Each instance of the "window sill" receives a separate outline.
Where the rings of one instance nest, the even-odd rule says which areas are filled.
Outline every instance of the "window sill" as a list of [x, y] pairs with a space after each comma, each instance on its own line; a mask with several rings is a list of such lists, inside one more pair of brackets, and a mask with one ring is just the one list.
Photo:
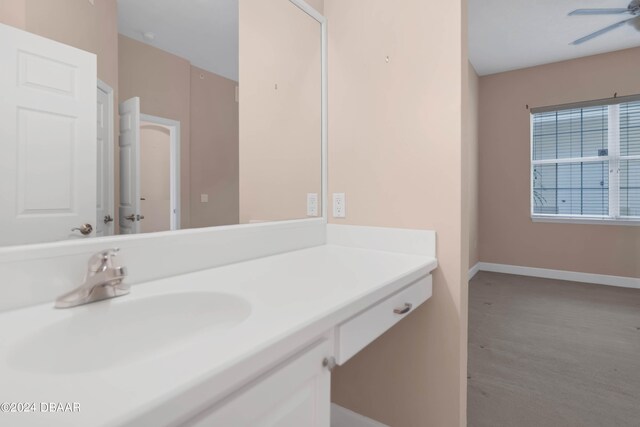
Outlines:
[[582, 218], [576, 217], [568, 217], [547, 215], [532, 215], [531, 218], [532, 222], [551, 223], [585, 224], [599, 225], [634, 226], [640, 226], [640, 218], [635, 219], [613, 219], [597, 217], [586, 217]]

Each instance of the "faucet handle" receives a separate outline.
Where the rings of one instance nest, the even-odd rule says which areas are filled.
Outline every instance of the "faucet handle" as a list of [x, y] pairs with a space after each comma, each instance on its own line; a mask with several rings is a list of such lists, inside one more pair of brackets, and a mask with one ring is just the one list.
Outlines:
[[118, 248], [111, 248], [93, 255], [89, 261], [89, 270], [92, 272], [97, 272], [102, 271], [108, 268], [112, 267], [112, 258], [116, 256], [120, 249]]
[[102, 254], [103, 256], [114, 257], [119, 253], [120, 249], [121, 248], [111, 248], [102, 252]]

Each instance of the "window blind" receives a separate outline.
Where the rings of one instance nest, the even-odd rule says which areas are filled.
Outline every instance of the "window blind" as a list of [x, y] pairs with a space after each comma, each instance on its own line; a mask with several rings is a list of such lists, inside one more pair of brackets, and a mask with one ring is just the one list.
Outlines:
[[588, 105], [551, 111], [544, 110], [532, 113], [531, 182], [531, 211], [533, 216], [600, 219], [605, 220], [640, 220], [640, 100], [608, 105]]
[[640, 218], [640, 101], [631, 103], [621, 104], [619, 117], [620, 129], [620, 153], [621, 157], [620, 164], [620, 215], [624, 217], [636, 217]]

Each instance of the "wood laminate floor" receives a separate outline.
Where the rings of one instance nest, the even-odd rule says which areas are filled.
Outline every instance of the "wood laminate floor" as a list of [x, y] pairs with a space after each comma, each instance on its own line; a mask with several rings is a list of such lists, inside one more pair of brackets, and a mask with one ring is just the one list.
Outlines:
[[479, 272], [469, 284], [469, 297], [468, 426], [473, 427], [589, 427], [640, 426], [640, 290], [485, 272]]

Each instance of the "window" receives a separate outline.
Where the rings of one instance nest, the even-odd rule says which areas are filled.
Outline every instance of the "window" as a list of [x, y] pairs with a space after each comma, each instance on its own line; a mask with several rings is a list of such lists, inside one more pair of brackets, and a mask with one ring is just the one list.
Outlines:
[[531, 213], [534, 220], [585, 222], [640, 223], [640, 97], [626, 97], [624, 103], [614, 99], [607, 103], [596, 103], [532, 110], [531, 127], [532, 142], [531, 151]]

